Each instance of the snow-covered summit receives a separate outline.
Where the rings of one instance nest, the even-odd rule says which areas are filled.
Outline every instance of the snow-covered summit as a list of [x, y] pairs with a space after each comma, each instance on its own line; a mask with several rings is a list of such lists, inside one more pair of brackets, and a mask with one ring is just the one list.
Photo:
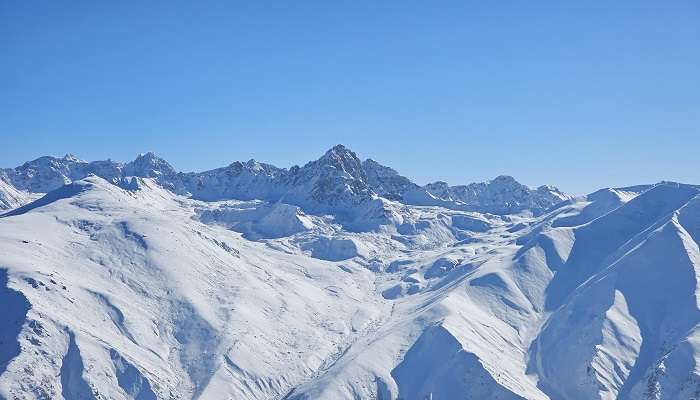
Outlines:
[[55, 189], [74, 180], [80, 179], [86, 176], [89, 163], [80, 160], [75, 157], [67, 156], [60, 158], [44, 156], [25, 163], [17, 168], [5, 170], [10, 182], [14, 186], [19, 189], [34, 192], [45, 193]]
[[489, 212], [497, 214], [505, 214], [528, 210], [536, 214], [540, 214], [556, 204], [572, 198], [553, 186], [544, 185], [534, 189], [520, 183], [510, 176], [501, 175], [487, 182], [472, 183], [467, 185], [450, 186], [444, 182], [437, 182], [426, 185], [425, 189], [433, 195], [443, 200], [460, 202], [472, 207], [479, 211]]
[[377, 197], [412, 205], [434, 205], [458, 209], [467, 208], [501, 214], [528, 210], [538, 213], [569, 197], [549, 185], [532, 190], [509, 177], [499, 177], [490, 182], [451, 187], [443, 183], [431, 184], [421, 187], [392, 169], [370, 159], [362, 162], [353, 151], [342, 145], [336, 145], [319, 158], [300, 167], [280, 168], [253, 160], [232, 163], [227, 167], [196, 173], [178, 173], [168, 162], [151, 152], [141, 154], [134, 160], [125, 164], [111, 160], [87, 162], [70, 155], [60, 158], [42, 157], [13, 169], [4, 170], [7, 179], [16, 189], [39, 193], [45, 193], [66, 184], [93, 174], [112, 182], [131, 176], [155, 178], [159, 183], [181, 194], [187, 194], [200, 200], [253, 199], [276, 201], [282, 199], [312, 212], [355, 214], [354, 206], [364, 207]]
[[99, 176], [109, 181], [114, 182], [127, 176], [148, 177], [172, 177], [177, 173], [172, 166], [164, 160], [153, 153], [149, 152], [144, 154], [140, 154], [135, 160], [125, 164], [116, 161], [106, 160], [88, 162], [80, 159], [73, 155], [69, 154], [61, 158], [46, 156], [35, 159], [13, 169], [5, 169], [4, 173], [8, 182], [18, 189], [36, 193], [45, 193], [54, 190], [63, 185], [86, 177], [91, 174]]
[[151, 177], [170, 177], [176, 174], [175, 169], [165, 160], [157, 156], [152, 152], [146, 152], [148, 153], [138, 155], [135, 160], [124, 165], [122, 174], [126, 176]]
[[319, 169], [329, 168], [341, 174], [347, 174], [347, 177], [362, 182], [366, 183], [367, 179], [362, 163], [355, 153], [351, 150], [340, 144], [330, 149], [320, 158], [307, 164], [302, 168], [311, 171]]

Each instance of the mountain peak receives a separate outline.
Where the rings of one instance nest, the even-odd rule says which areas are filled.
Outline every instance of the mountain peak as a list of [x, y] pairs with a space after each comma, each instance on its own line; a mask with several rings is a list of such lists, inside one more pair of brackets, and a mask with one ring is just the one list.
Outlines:
[[149, 151], [145, 153], [141, 153], [137, 155], [136, 160], [142, 160], [140, 159], [149, 160], [162, 160], [161, 158], [157, 156], [154, 152], [150, 151]]
[[491, 183], [510, 184], [520, 184], [515, 178], [509, 175], [500, 175], [491, 180]]
[[342, 144], [337, 144], [327, 151], [327, 153], [330, 152], [352, 152], [351, 150]]
[[81, 160], [74, 155], [75, 154], [68, 153], [62, 158], [64, 161], [73, 162], [83, 162], [85, 161]]
[[252, 158], [243, 164], [249, 169], [257, 171], [262, 170], [262, 165], [256, 160]]
[[362, 163], [355, 153], [341, 144], [338, 144], [330, 149], [320, 158], [316, 161], [307, 165], [316, 164], [322, 166], [330, 166], [339, 171], [347, 173], [353, 178], [363, 181], [366, 181], [366, 177], [362, 167]]
[[434, 196], [443, 200], [460, 202], [479, 211], [499, 214], [516, 213], [527, 209], [537, 215], [556, 204], [571, 197], [552, 186], [544, 186], [534, 189], [520, 183], [510, 175], [500, 175], [491, 180], [464, 185], [450, 186], [444, 182], [434, 182], [423, 187]]
[[359, 161], [358, 157], [353, 151], [341, 144], [337, 144], [326, 152], [321, 158], [321, 160], [325, 160], [352, 159]]
[[13, 169], [4, 171], [5, 180], [20, 190], [37, 193], [45, 193], [93, 173], [111, 182], [124, 177], [134, 176], [156, 178], [158, 182], [180, 193], [188, 193], [195, 198], [209, 200], [220, 199], [260, 199], [274, 201], [284, 198], [299, 206], [309, 205], [310, 209], [332, 212], [371, 200], [376, 195], [391, 200], [413, 205], [431, 205], [460, 209], [466, 208], [493, 213], [508, 213], [529, 210], [539, 214], [558, 202], [571, 198], [552, 186], [530, 188], [517, 182], [512, 176], [502, 175], [485, 182], [454, 186], [440, 181], [423, 186], [419, 186], [395, 170], [372, 159], [360, 160], [355, 152], [340, 143], [327, 150], [319, 159], [302, 166], [283, 169], [251, 159], [243, 162], [237, 161], [226, 167], [198, 173], [178, 174], [170, 164], [151, 151], [139, 154], [134, 160], [125, 164], [112, 161], [85, 162], [70, 154], [60, 158], [45, 156]]
[[134, 176], [149, 177], [167, 176], [176, 174], [175, 169], [166, 161], [158, 156], [154, 153], [149, 151], [150, 152], [139, 154], [135, 160], [125, 165], [124, 170], [125, 174]]

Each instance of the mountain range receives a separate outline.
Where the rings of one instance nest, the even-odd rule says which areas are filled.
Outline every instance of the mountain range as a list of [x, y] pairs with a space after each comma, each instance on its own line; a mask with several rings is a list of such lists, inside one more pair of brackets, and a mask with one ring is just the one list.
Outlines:
[[338, 144], [317, 160], [308, 163], [302, 167], [280, 168], [253, 160], [233, 163], [225, 167], [198, 173], [179, 173], [166, 161], [151, 152], [139, 155], [134, 161], [123, 163], [110, 160], [85, 162], [70, 154], [60, 158], [44, 156], [12, 169], [0, 170], [0, 180], [17, 190], [36, 193], [46, 193], [70, 182], [94, 175], [114, 183], [128, 177], [155, 178], [158, 183], [188, 197], [206, 201], [233, 199], [259, 199], [299, 204], [310, 210], [336, 213], [342, 209], [352, 211], [353, 205], [380, 197], [410, 205], [436, 205], [456, 209], [473, 209], [502, 214], [524, 211], [540, 213], [555, 204], [570, 197], [550, 185], [532, 189], [519, 183], [509, 176], [500, 176], [491, 181], [467, 185], [451, 186], [444, 182], [436, 182], [421, 187], [393, 170], [370, 159], [361, 161], [354, 152]]
[[73, 156], [40, 158], [0, 172], [0, 313], [5, 318], [0, 331], [0, 398], [5, 399], [528, 399], [576, 400], [601, 399], [697, 399], [700, 395], [700, 186], [671, 182], [602, 189], [585, 196], [571, 197], [552, 186], [528, 187], [505, 175], [486, 182], [452, 186], [442, 181], [420, 186], [392, 169], [339, 145], [304, 166], [281, 168], [251, 160], [204, 172], [179, 172], [152, 152], [140, 155], [132, 162], [83, 161]]

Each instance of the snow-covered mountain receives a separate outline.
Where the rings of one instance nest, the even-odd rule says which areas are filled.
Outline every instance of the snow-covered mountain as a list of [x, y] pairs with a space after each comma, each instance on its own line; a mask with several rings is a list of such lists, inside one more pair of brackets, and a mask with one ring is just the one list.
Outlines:
[[503, 214], [527, 211], [537, 214], [570, 197], [549, 186], [534, 190], [518, 183], [512, 177], [503, 185], [500, 177], [488, 184], [472, 184], [468, 186], [475, 195], [458, 197], [431, 191], [431, 184], [423, 188], [389, 168], [369, 159], [362, 162], [352, 150], [338, 144], [320, 158], [301, 167], [280, 168], [253, 160], [233, 163], [226, 167], [198, 173], [179, 173], [166, 161], [151, 153], [141, 154], [133, 161], [125, 164], [111, 160], [86, 162], [68, 154], [62, 158], [42, 157], [13, 169], [3, 170], [7, 180], [15, 189], [38, 193], [45, 193], [93, 174], [117, 185], [131, 177], [153, 178], [161, 185], [179, 194], [202, 201], [237, 200], [260, 200], [295, 205], [312, 214], [331, 214], [348, 230], [370, 230], [397, 222], [397, 217], [387, 202], [397, 202], [407, 205], [439, 206], [459, 210], [468, 210]]
[[414, 183], [391, 168], [384, 166], [373, 160], [367, 159], [363, 164], [371, 188], [382, 197], [413, 205], [427, 205], [499, 214], [508, 214], [528, 211], [538, 215], [555, 205], [572, 197], [547, 184], [533, 189], [519, 183], [511, 176], [500, 176], [488, 182], [473, 183], [468, 185], [449, 186], [446, 182], [441, 181], [428, 184], [422, 187]]
[[550, 186], [528, 189], [509, 177], [459, 187], [439, 182], [423, 187], [372, 160], [362, 161], [348, 149], [338, 145], [314, 162], [287, 169], [250, 161], [200, 173], [181, 173], [150, 152], [129, 163], [81, 161], [74, 157], [44, 157], [1, 173], [0, 197], [7, 211], [0, 218], [0, 314], [5, 318], [0, 333], [0, 399], [448, 399], [696, 399], [700, 393], [700, 302], [697, 297], [700, 262], [700, 187], [670, 182], [601, 190], [575, 199]]
[[467, 185], [450, 186], [446, 183], [441, 181], [428, 184], [424, 188], [432, 195], [440, 199], [452, 202], [460, 202], [470, 206], [475, 210], [499, 214], [506, 214], [529, 210], [539, 215], [554, 205], [571, 198], [553, 186], [545, 185], [533, 189], [519, 183], [512, 176], [499, 176], [492, 180], [487, 182], [474, 183]]

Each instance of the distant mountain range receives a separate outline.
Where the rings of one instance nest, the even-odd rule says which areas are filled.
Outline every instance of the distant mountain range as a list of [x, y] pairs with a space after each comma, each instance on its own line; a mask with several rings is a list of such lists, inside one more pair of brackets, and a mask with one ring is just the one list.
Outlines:
[[[71, 155], [60, 158], [44, 156], [15, 168], [0, 170], [0, 181], [15, 188], [2, 188], [3, 198], [17, 198], [12, 190], [36, 193], [46, 193], [70, 182], [84, 178], [92, 174], [118, 184], [128, 177], [154, 178], [162, 185], [179, 194], [184, 194], [196, 199], [208, 201], [235, 199], [262, 199], [268, 201], [281, 201], [299, 206], [311, 212], [343, 213], [352, 214], [358, 206], [366, 207], [373, 202], [381, 209], [379, 197], [409, 205], [440, 206], [449, 208], [503, 214], [528, 211], [538, 215], [559, 202], [572, 198], [551, 185], [533, 189], [519, 183], [512, 177], [500, 176], [491, 181], [466, 185], [450, 186], [444, 182], [436, 182], [421, 187], [394, 170], [370, 159], [361, 161], [353, 151], [338, 144], [317, 160], [308, 163], [302, 167], [280, 168], [253, 160], [233, 163], [225, 167], [199, 173], [179, 173], [166, 161], [151, 152], [139, 155], [133, 162], [123, 163], [110, 160], [85, 162]], [[9, 201], [0, 205], [6, 209], [10, 205]]]

